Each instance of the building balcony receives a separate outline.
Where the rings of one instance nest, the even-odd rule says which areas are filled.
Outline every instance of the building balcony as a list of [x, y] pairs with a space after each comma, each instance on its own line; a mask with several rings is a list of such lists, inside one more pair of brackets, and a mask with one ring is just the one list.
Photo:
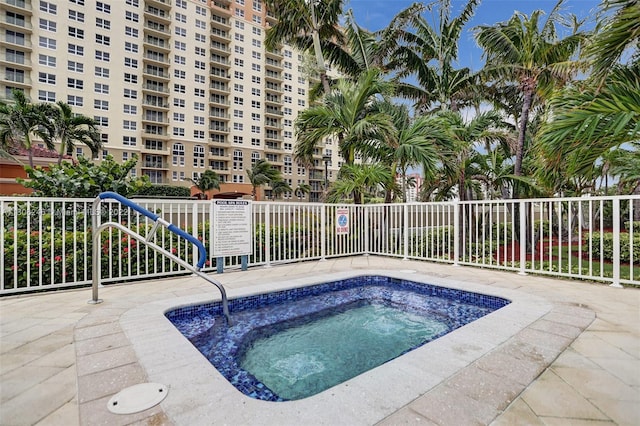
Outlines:
[[143, 58], [144, 62], [150, 62], [165, 65], [170, 65], [170, 61], [167, 56], [144, 53]]
[[155, 130], [144, 129], [142, 130], [142, 134], [143, 138], [158, 139], [165, 141], [163, 140], [167, 140], [171, 137], [169, 135], [163, 127], [163, 129]]
[[231, 22], [229, 17], [223, 17], [213, 14], [211, 19], [211, 23], [212, 27], [223, 29], [227, 31], [231, 30]]
[[230, 11], [230, 8], [231, 0], [214, 0], [211, 2], [211, 6], [216, 7], [214, 8], [220, 9], [226, 11]]
[[149, 77], [153, 77], [153, 79], [160, 79], [168, 81], [171, 79], [170, 75], [162, 70], [146, 67], [142, 70], [144, 75]]
[[21, 0], [3, 0], [1, 2], [6, 10], [11, 11], [22, 13], [26, 15], [31, 15], [32, 9], [31, 1]]
[[226, 42], [230, 42], [231, 41], [231, 37], [229, 32], [216, 28], [212, 28], [210, 34], [211, 39], [213, 40], [217, 40]]
[[162, 161], [145, 161], [141, 164], [141, 168], [146, 169], [164, 170], [168, 170], [170, 168], [168, 162]]
[[170, 151], [168, 145], [165, 146], [161, 149], [143, 145], [140, 149], [141, 153], [144, 154], [159, 155], [168, 156]]
[[264, 120], [264, 124], [266, 128], [279, 130], [283, 129], [283, 127], [279, 122], [272, 120]]
[[270, 70], [266, 70], [265, 75], [265, 79], [267, 82], [271, 82], [280, 83], [283, 81], [282, 73], [276, 71]]
[[266, 142], [264, 148], [266, 153], [267, 152], [271, 152], [282, 153], [282, 149], [279, 144], [280, 143]]
[[224, 83], [216, 82], [212, 82], [209, 87], [211, 93], [225, 95], [229, 94], [230, 90], [228, 85]]
[[152, 21], [147, 21], [144, 26], [145, 33], [155, 34], [155, 35], [163, 37], [170, 37], [171, 35], [169, 27]]
[[211, 55], [210, 58], [210, 63], [215, 64], [213, 65], [220, 66], [226, 68], [230, 68], [231, 64], [229, 60], [225, 57], [223, 57]]
[[31, 88], [32, 82], [31, 78], [27, 75], [18, 76], [14, 75], [7, 75], [4, 69], [0, 68], [0, 74], [2, 77], [1, 81], [5, 84], [13, 87], [17, 87], [25, 89]]
[[209, 145], [218, 146], [228, 146], [228, 142], [223, 140], [213, 139], [215, 138], [209, 138], [209, 142], [208, 140]]
[[153, 92], [160, 93], [168, 94], [169, 93], [169, 89], [168, 87], [151, 84], [143, 84], [142, 87], [143, 91]]
[[283, 141], [283, 137], [280, 135], [276, 133], [265, 132], [265, 140], [279, 141]]
[[265, 116], [280, 117], [284, 116], [283, 115], [283, 113], [280, 109], [272, 107], [267, 106], [267, 108], [265, 108]]
[[277, 96], [267, 95], [266, 95], [265, 99], [265, 103], [268, 105], [277, 105], [277, 106], [281, 105], [281, 98]]
[[216, 105], [221, 106], [219, 105], [226, 106], [230, 106], [230, 102], [228, 100], [224, 99], [220, 99], [216, 97], [210, 97], [209, 102], [212, 105]]
[[147, 35], [144, 40], [145, 47], [149, 47], [153, 50], [157, 50], [161, 51], [165, 53], [171, 53], [171, 48], [170, 44], [168, 40], [162, 39], [157, 39], [153, 37]]
[[210, 52], [221, 55], [225, 57], [227, 57], [231, 54], [231, 50], [226, 44], [222, 44], [218, 42], [212, 42], [210, 45]]
[[266, 82], [265, 87], [265, 91], [279, 95], [283, 94], [283, 91], [281, 86], [277, 84], [269, 83], [271, 82]]
[[21, 38], [13, 36], [8, 36], [5, 34], [0, 34], [0, 45], [6, 45], [12, 49], [18, 48], [19, 50], [27, 52], [32, 50], [32, 45], [31, 41], [27, 38]]
[[219, 80], [229, 81], [230, 79], [230, 75], [225, 69], [213, 68], [212, 68], [210, 72], [210, 76], [212, 79]]
[[214, 118], [219, 120], [223, 120], [227, 121], [230, 120], [230, 116], [228, 113], [218, 112], [210, 112], [209, 114], [209, 118]]
[[31, 61], [29, 57], [5, 54], [4, 60], [6, 65], [12, 68], [16, 68], [24, 70], [29, 70], [32, 68]]
[[282, 62], [277, 60], [266, 58], [265, 63], [265, 69], [267, 70], [276, 71], [280, 71], [283, 69], [282, 64]]
[[164, 116], [159, 116], [155, 114], [144, 114], [142, 117], [142, 122], [145, 123], [168, 125], [169, 121], [168, 117]]
[[[17, 18], [4, 15], [0, 17], [0, 27], [4, 27], [12, 30], [16, 30], [22, 32], [26, 32], [31, 33], [32, 27], [30, 20]], [[27, 17], [30, 18], [30, 16]]]
[[216, 153], [209, 152], [208, 157], [211, 160], [227, 161], [229, 160], [229, 156], [228, 154], [224, 152], [220, 153], [221, 152], [214, 152]]
[[283, 59], [283, 53], [281, 49], [276, 49], [274, 50], [266, 50], [265, 53], [266, 58], [270, 58], [279, 61]]
[[144, 16], [150, 18], [156, 21], [159, 21], [165, 24], [169, 25], [171, 22], [171, 16], [170, 12], [154, 7], [147, 5], [144, 10]]
[[278, 20], [276, 16], [273, 12], [267, 11], [266, 16], [266, 22], [272, 25], [278, 22]]
[[228, 126], [212, 125], [210, 125], [208, 129], [210, 130], [208, 131], [214, 131], [220, 133], [229, 133], [230, 130]]
[[210, 169], [214, 170], [217, 174], [222, 175], [230, 175], [231, 173], [231, 171], [228, 166], [224, 165], [226, 166], [217, 166], [219, 167], [214, 166], [210, 166]]
[[146, 5], [154, 7], [168, 11], [170, 11], [172, 4], [171, 0], [145, 0]]

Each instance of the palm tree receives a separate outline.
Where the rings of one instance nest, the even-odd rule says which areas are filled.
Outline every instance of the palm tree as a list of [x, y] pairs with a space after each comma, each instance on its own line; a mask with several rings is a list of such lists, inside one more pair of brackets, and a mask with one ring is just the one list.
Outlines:
[[284, 194], [286, 192], [290, 192], [293, 190], [292, 189], [288, 183], [284, 180], [280, 179], [281, 180], [276, 180], [271, 182], [270, 187], [271, 185], [271, 190], [274, 197], [274, 199], [278, 199], [280, 195]]
[[58, 101], [54, 110], [55, 113], [52, 119], [55, 131], [55, 138], [59, 141], [60, 145], [58, 164], [61, 164], [62, 159], [65, 154], [71, 155], [76, 144], [81, 143], [87, 145], [90, 149], [94, 158], [98, 155], [102, 146], [100, 135], [98, 129], [98, 124], [96, 120], [86, 116], [73, 113], [71, 108], [66, 102]]
[[311, 192], [311, 187], [309, 184], [305, 183], [301, 183], [296, 187], [295, 192], [299, 199], [301, 199]]
[[637, 0], [602, 0], [601, 9], [607, 13], [606, 17], [602, 22], [602, 27], [596, 32], [591, 44], [585, 48], [585, 57], [592, 62], [593, 77], [602, 82], [611, 69], [615, 68], [623, 56], [627, 54], [637, 62], [638, 58], [638, 42], [640, 38], [640, 8]]
[[450, 142], [451, 150], [443, 162], [443, 170], [445, 178], [443, 182], [444, 187], [457, 185], [459, 198], [461, 202], [469, 198], [474, 192], [472, 188], [478, 184], [469, 177], [480, 172], [473, 171], [470, 176], [467, 169], [474, 164], [470, 159], [475, 153], [475, 146], [490, 147], [496, 143], [502, 145], [506, 143], [508, 134], [502, 130], [507, 127], [497, 112], [489, 111], [475, 116], [470, 121], [465, 121], [460, 113], [446, 112], [437, 114], [440, 125]]
[[52, 113], [52, 108], [50, 104], [41, 103], [39, 104], [32, 104], [26, 97], [24, 92], [13, 89], [12, 95], [14, 102], [11, 104], [0, 103], [0, 146], [11, 148], [21, 148], [27, 151], [29, 160], [30, 167], [33, 167], [33, 137], [40, 139], [44, 142], [48, 149], [54, 149], [53, 139], [54, 131], [53, 125], [48, 118]]
[[356, 82], [345, 79], [339, 80], [335, 88], [324, 98], [322, 103], [301, 112], [296, 120], [297, 142], [294, 153], [297, 160], [305, 164], [313, 164], [313, 155], [322, 141], [327, 137], [336, 137], [340, 154], [347, 164], [353, 164], [357, 152], [370, 141], [391, 130], [393, 126], [389, 115], [375, 111], [374, 105], [378, 96], [391, 93], [393, 85], [383, 80], [380, 71], [374, 68], [363, 73]]
[[343, 201], [349, 197], [353, 197], [354, 204], [363, 204], [363, 194], [375, 194], [378, 185], [389, 185], [392, 180], [392, 176], [387, 167], [379, 163], [374, 164], [345, 164], [340, 170], [337, 181], [333, 182], [328, 192], [326, 201], [330, 203], [337, 203]]
[[205, 199], [207, 199], [207, 195], [206, 192], [213, 189], [220, 189], [220, 177], [215, 171], [208, 169], [195, 179], [188, 178], [196, 187], [200, 192]]
[[[640, 8], [636, 0], [604, 0], [601, 5], [609, 13], [585, 50], [585, 59], [593, 65], [593, 74], [587, 81], [577, 83], [557, 93], [551, 104], [553, 118], [543, 128], [540, 134], [540, 150], [544, 158], [557, 170], [563, 170], [568, 174], [583, 174], [596, 167], [596, 161], [610, 150], [630, 142], [637, 141], [640, 134], [640, 63], [638, 46], [640, 42]], [[618, 63], [623, 53], [631, 60], [626, 64]]]
[[251, 169], [246, 170], [247, 175], [252, 187], [252, 196], [254, 200], [256, 200], [257, 188], [262, 185], [280, 180], [282, 180], [280, 171], [272, 166], [266, 159], [260, 159], [256, 161]]
[[458, 17], [451, 18], [451, 0], [441, 0], [429, 5], [429, 9], [436, 3], [438, 8], [438, 18], [435, 29], [422, 14], [411, 10], [415, 5], [400, 13], [393, 19], [388, 27], [380, 32], [381, 42], [381, 50], [388, 53], [389, 62], [385, 67], [397, 71], [400, 78], [415, 76], [418, 86], [408, 83], [400, 84], [398, 90], [403, 96], [415, 100], [417, 109], [425, 111], [432, 108], [456, 111], [468, 105], [475, 94], [474, 87], [477, 83], [477, 76], [468, 68], [455, 68], [454, 65], [458, 58], [458, 43], [464, 27], [472, 17], [480, 0], [468, 0]]
[[542, 10], [535, 10], [529, 17], [517, 11], [508, 21], [489, 26], [480, 26], [476, 28], [476, 40], [483, 49], [486, 62], [483, 72], [485, 77], [492, 81], [505, 81], [515, 83], [522, 98], [522, 107], [519, 116], [518, 130], [519, 130], [515, 153], [514, 175], [518, 176], [522, 175], [522, 164], [527, 149], [525, 142], [531, 108], [540, 93], [562, 85], [569, 80], [573, 72], [570, 60], [582, 39], [582, 34], [576, 31], [571, 35], [559, 40], [555, 27], [561, 19], [560, 10], [563, 0], [559, 0], [545, 22], [541, 24]]
[[339, 19], [341, 15], [343, 0], [264, 0], [269, 12], [277, 15], [277, 22], [266, 32], [265, 44], [268, 49], [275, 49], [282, 43], [287, 43], [294, 46], [302, 51], [314, 51], [320, 77], [325, 93], [330, 91], [329, 81], [326, 73], [323, 49], [338, 48], [345, 43], [339, 28]]
[[[403, 105], [396, 105], [389, 102], [381, 102], [376, 105], [380, 112], [388, 114], [392, 118], [393, 126], [390, 131], [382, 134], [380, 140], [373, 140], [367, 145], [362, 150], [367, 157], [375, 161], [379, 161], [389, 166], [394, 182], [398, 171], [402, 179], [401, 193], [405, 194], [404, 178], [409, 167], [421, 166], [424, 174], [427, 178], [435, 174], [438, 163], [441, 159], [439, 152], [445, 151], [448, 140], [432, 116], [423, 116], [413, 119], [410, 115], [407, 107]], [[391, 202], [393, 197], [391, 191], [386, 191], [385, 202]]]

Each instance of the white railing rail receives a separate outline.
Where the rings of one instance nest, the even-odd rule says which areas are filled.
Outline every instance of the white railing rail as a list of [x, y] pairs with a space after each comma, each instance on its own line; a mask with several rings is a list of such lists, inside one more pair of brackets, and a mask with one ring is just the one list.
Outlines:
[[[640, 285], [640, 196], [599, 197], [468, 201], [460, 202], [358, 205], [341, 205], [308, 203], [254, 202], [253, 207], [254, 239], [248, 266], [268, 266], [281, 263], [368, 254], [507, 270], [523, 274], [539, 274], [604, 282], [616, 285], [628, 284]], [[63, 199], [24, 197], [0, 197], [0, 295], [92, 284], [91, 208], [93, 199]], [[163, 258], [117, 229], [110, 228], [101, 234], [100, 245], [102, 283], [109, 283], [169, 276], [188, 273], [186, 269]], [[211, 243], [216, 237], [211, 226], [214, 210], [210, 200], [134, 200], [143, 207], [194, 235], [211, 251]], [[127, 225], [129, 229], [143, 236], [154, 226], [149, 219], [104, 199], [100, 213], [102, 222], [110, 221]], [[158, 246], [185, 259], [198, 260], [198, 253], [192, 246], [166, 232], [157, 232], [156, 239]], [[347, 215], [347, 231], [336, 232], [338, 211]], [[241, 257], [224, 258], [225, 268], [240, 267]], [[216, 270], [216, 259], [210, 254], [203, 270], [209, 272]]]

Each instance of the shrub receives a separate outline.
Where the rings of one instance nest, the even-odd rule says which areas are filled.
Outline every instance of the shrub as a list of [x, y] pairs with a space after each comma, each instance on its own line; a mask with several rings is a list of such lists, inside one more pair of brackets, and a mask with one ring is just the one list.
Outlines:
[[[602, 256], [604, 260], [613, 261], [613, 233], [601, 233], [593, 232], [593, 257], [596, 259]], [[621, 233], [620, 238], [620, 262], [630, 262], [631, 256], [629, 233]], [[640, 235], [634, 234], [632, 241], [633, 243], [633, 259], [635, 263], [640, 259]], [[601, 252], [600, 241], [602, 241], [602, 250]]]
[[135, 196], [140, 197], [148, 196], [157, 197], [170, 197], [191, 198], [190, 188], [181, 186], [163, 185], [152, 185], [136, 192]]

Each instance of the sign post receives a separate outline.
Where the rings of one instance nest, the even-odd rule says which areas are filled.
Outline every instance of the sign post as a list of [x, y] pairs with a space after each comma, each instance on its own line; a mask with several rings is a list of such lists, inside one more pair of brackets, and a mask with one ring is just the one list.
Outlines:
[[217, 273], [223, 273], [224, 257], [231, 256], [242, 256], [242, 269], [246, 271], [248, 262], [247, 256], [252, 254], [252, 209], [251, 202], [247, 200], [213, 200], [214, 204], [213, 231], [212, 253], [217, 259]]
[[349, 234], [349, 208], [336, 208], [336, 235], [342, 235]]

